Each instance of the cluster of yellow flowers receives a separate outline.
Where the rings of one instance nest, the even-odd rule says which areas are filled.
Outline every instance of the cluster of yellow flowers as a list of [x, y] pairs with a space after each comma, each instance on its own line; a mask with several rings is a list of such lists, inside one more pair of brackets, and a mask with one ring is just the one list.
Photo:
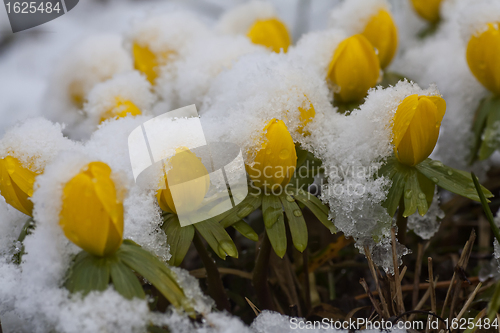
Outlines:
[[[123, 203], [112, 179], [110, 167], [101, 162], [92, 162], [64, 185], [60, 223], [68, 239], [90, 253], [100, 256], [114, 252], [121, 245], [123, 232]], [[368, 90], [377, 84], [381, 71], [389, 65], [396, 53], [398, 41], [397, 30], [391, 15], [387, 10], [381, 9], [370, 17], [362, 31], [342, 41], [331, 56], [325, 79], [332, 85], [335, 101], [341, 103], [360, 102], [367, 94]], [[403, 165], [414, 166], [425, 160], [432, 152], [438, 139], [440, 127], [446, 108], [445, 100], [438, 96], [411, 95], [402, 100], [396, 110], [391, 124], [393, 136], [394, 154]], [[247, 166], [249, 176], [257, 186], [271, 189], [286, 185], [290, 180], [297, 166], [297, 157], [294, 141], [284, 121], [274, 118], [266, 121], [262, 136], [261, 146], [257, 149], [252, 163]], [[500, 95], [500, 64], [500, 35], [498, 23], [490, 23], [486, 31], [471, 38], [467, 51], [467, 60], [474, 75], [486, 88]], [[165, 188], [157, 191], [157, 200], [162, 210], [173, 213], [177, 213], [191, 209], [201, 202], [209, 187], [208, 172], [194, 154], [181, 148], [171, 160], [172, 168], [169, 172], [169, 178], [182, 182], [188, 169], [192, 180], [192, 169], [197, 170], [198, 180], [193, 191], [187, 191], [184, 200], [174, 205], [169, 186], [165, 176]], [[7, 203], [31, 217], [34, 204], [30, 201], [37, 173], [24, 166], [13, 156], [7, 156], [0, 160], [0, 190]], [[262, 45], [275, 52], [286, 52], [291, 44], [291, 38], [285, 25], [277, 17], [265, 20], [257, 20], [248, 31], [247, 36], [254, 43]], [[132, 49], [135, 68], [144, 74], [151, 84], [155, 84], [159, 68], [176, 52], [170, 51], [155, 54], [148, 45], [134, 43]], [[101, 121], [113, 117], [141, 115], [141, 111], [133, 102], [116, 97], [116, 106], [102, 115]], [[436, 22], [439, 18], [439, 1], [432, 1], [432, 6], [422, 5], [422, 1], [412, 0], [414, 7], [419, 14], [430, 22]], [[300, 134], [309, 135], [303, 128], [315, 118], [315, 108], [305, 95], [304, 102], [300, 109]], [[277, 169], [287, 170], [278, 174]]]

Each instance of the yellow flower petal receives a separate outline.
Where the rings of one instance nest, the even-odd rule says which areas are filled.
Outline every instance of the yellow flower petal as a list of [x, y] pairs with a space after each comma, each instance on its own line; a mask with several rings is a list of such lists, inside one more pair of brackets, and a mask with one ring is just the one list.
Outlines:
[[[186, 148], [180, 148], [173, 157], [166, 162], [169, 168], [165, 177], [165, 182], [166, 188], [157, 191], [157, 197], [160, 207], [165, 211], [169, 211], [178, 214], [182, 214], [191, 212], [197, 209], [201, 205], [210, 186], [210, 179], [208, 171], [197, 156]], [[175, 197], [171, 192], [175, 191]]]
[[15, 158], [11, 156], [7, 156], [3, 159], [0, 159], [0, 192], [5, 199], [7, 203], [27, 215], [32, 216], [33, 204], [29, 199], [33, 194], [33, 188], [35, 179], [38, 174], [22, 166], [20, 162]]
[[440, 10], [441, 0], [411, 0], [413, 7], [419, 16], [428, 21], [432, 23], [436, 23], [440, 18]]
[[488, 29], [477, 36], [472, 36], [468, 44], [466, 57], [470, 70], [476, 78], [485, 88], [498, 95], [500, 94], [500, 38], [499, 23], [493, 24], [488, 24]]
[[350, 37], [341, 42], [335, 51], [327, 72], [327, 78], [332, 84], [340, 89], [335, 95], [336, 99], [341, 102], [354, 102], [363, 99], [366, 95], [369, 89], [375, 86], [378, 80], [380, 73], [380, 66], [378, 58], [372, 45], [363, 35], [359, 34]]
[[424, 96], [411, 95], [404, 99], [400, 104], [396, 112], [394, 119], [393, 132], [394, 136], [393, 141], [395, 154], [399, 161], [406, 165], [413, 166], [425, 160], [432, 152], [436, 144], [439, 134], [440, 126], [445, 112], [446, 106], [445, 102], [441, 97], [435, 96], [428, 97]]
[[134, 43], [132, 49], [133, 56], [134, 60], [134, 67], [138, 70], [146, 75], [146, 77], [153, 86], [159, 73], [159, 66], [165, 65], [167, 63], [168, 59], [174, 52], [172, 51], [166, 51], [159, 54], [155, 54], [147, 45], [141, 45], [137, 43]]
[[273, 50], [274, 52], [279, 53], [281, 49], [286, 53], [291, 43], [291, 39], [287, 28], [283, 22], [276, 18], [264, 20], [259, 20], [255, 22], [249, 30], [247, 36], [251, 39], [252, 43], [262, 45]]
[[396, 53], [398, 41], [397, 30], [396, 26], [390, 13], [382, 9], [375, 15], [371, 17], [362, 34], [378, 51], [378, 57], [380, 62], [380, 66], [382, 69], [388, 66]]
[[270, 189], [280, 186], [285, 186], [290, 180], [296, 168], [297, 159], [294, 142], [285, 124], [282, 120], [272, 119], [264, 128], [266, 138], [261, 148], [257, 153], [254, 160], [255, 164], [252, 166], [247, 166], [247, 170], [255, 185], [259, 187], [266, 187]]
[[309, 133], [303, 131], [304, 127], [309, 123], [312, 121], [315, 116], [315, 110], [313, 105], [306, 96], [306, 100], [303, 102], [302, 106], [298, 108], [300, 112], [300, 117], [299, 115], [300, 123], [300, 124], [298, 128], [299, 133], [306, 135], [309, 135]]
[[128, 116], [128, 115], [133, 116], [141, 115], [142, 113], [140, 109], [132, 102], [128, 100], [124, 100], [120, 97], [116, 97], [116, 104], [114, 108], [108, 111], [101, 116], [100, 122], [104, 121], [111, 118], [122, 118]]
[[123, 206], [116, 196], [116, 189], [110, 177], [111, 171], [107, 165], [101, 162], [92, 162], [82, 171], [65, 184], [63, 191], [63, 200], [59, 223], [68, 239], [89, 253], [99, 256], [104, 256], [115, 252], [121, 246], [123, 231]]

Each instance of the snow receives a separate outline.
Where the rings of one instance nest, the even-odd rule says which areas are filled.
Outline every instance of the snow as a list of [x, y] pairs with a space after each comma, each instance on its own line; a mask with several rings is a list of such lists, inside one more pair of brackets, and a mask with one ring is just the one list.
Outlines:
[[[111, 288], [85, 296], [71, 295], [61, 287], [71, 258], [80, 250], [67, 240], [58, 224], [63, 185], [91, 161], [102, 161], [110, 166], [114, 183], [124, 198], [124, 237], [133, 240], [166, 262], [170, 257], [168, 239], [160, 228], [162, 221], [153, 190], [137, 186], [131, 167], [128, 148], [128, 136], [134, 130], [159, 115], [179, 107], [196, 104], [207, 142], [232, 142], [240, 147], [246, 163], [251, 165], [261, 143], [264, 126], [273, 118], [283, 119], [294, 141], [316, 154], [326, 168], [324, 177], [318, 177], [322, 200], [330, 206], [337, 229], [355, 240], [360, 251], [368, 245], [376, 263], [391, 271], [390, 229], [395, 223], [382, 206], [390, 180], [375, 177], [385, 158], [393, 153], [391, 123], [398, 105], [407, 95], [442, 95], [448, 106], [437, 147], [432, 156], [453, 167], [468, 168], [466, 161], [471, 136], [470, 125], [479, 101], [488, 94], [469, 71], [465, 58], [466, 42], [489, 22], [500, 20], [500, 6], [493, 0], [444, 1], [442, 8], [443, 21], [434, 35], [421, 39], [415, 35], [427, 25], [415, 15], [407, 1], [346, 0], [330, 14], [337, 1], [317, 0], [310, 2], [285, 0], [248, 2], [211, 0], [167, 3], [114, 1], [103, 4], [91, 1], [81, 3], [67, 15], [33, 30], [14, 35], [12, 44], [0, 54], [1, 85], [0, 112], [0, 156], [13, 155], [25, 166], [44, 173], [37, 177], [33, 197], [36, 228], [24, 241], [26, 253], [20, 266], [11, 262], [11, 257], [19, 248], [18, 235], [27, 218], [0, 199], [0, 312], [4, 332], [89, 332], [104, 331], [143, 332], [147, 324], [166, 325], [173, 332], [289, 332], [290, 318], [267, 311], [262, 312], [249, 327], [231, 314], [213, 311], [213, 301], [202, 293], [197, 281], [184, 270], [175, 268], [179, 281], [203, 318], [200, 323], [193, 323], [184, 315], [170, 310], [163, 314], [149, 312], [146, 300], [125, 300]], [[359, 31], [371, 14], [378, 8], [390, 8], [398, 28], [400, 47], [389, 70], [403, 74], [417, 83], [404, 81], [386, 89], [374, 88], [369, 93], [364, 104], [346, 116], [332, 106], [333, 95], [325, 81], [326, 71], [337, 46], [344, 38]], [[276, 54], [250, 42], [245, 34], [256, 19], [283, 18], [296, 40], [287, 54]], [[134, 67], [131, 50], [133, 43], [148, 47], [155, 54], [169, 53], [153, 86]], [[196, 131], [186, 118], [164, 121], [165, 127], [151, 135], [180, 144], [186, 139], [196, 142]], [[410, 216], [408, 227], [425, 240], [439, 229], [439, 199], [437, 194], [426, 217]], [[143, 112], [139, 116], [101, 121], [102, 115], [116, 104], [117, 97], [133, 102]], [[305, 127], [302, 122], [300, 109], [308, 109], [312, 104], [316, 115]], [[398, 259], [409, 252], [403, 245], [398, 244]], [[481, 162], [473, 168], [484, 171], [491, 162]], [[495, 240], [495, 257], [500, 258], [500, 247]]]

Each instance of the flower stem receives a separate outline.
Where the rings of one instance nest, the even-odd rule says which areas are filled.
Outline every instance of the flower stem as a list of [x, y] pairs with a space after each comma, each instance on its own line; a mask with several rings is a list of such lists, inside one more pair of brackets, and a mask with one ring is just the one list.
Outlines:
[[217, 308], [220, 310], [225, 310], [229, 311], [231, 310], [229, 301], [224, 288], [219, 272], [214, 260], [211, 257], [204, 245], [197, 231], [196, 231], [194, 235], [193, 242], [197, 251], [200, 256], [206, 271], [208, 290], [208, 294], [215, 300]]
[[400, 201], [399, 208], [398, 210], [396, 223], [397, 227], [397, 238], [401, 244], [404, 244], [405, 242], [407, 227], [407, 217], [404, 217], [404, 212], [405, 208], [404, 201], [404, 197], [402, 196]]
[[268, 237], [265, 231], [256, 260], [255, 267], [254, 267], [252, 280], [260, 305], [262, 309], [275, 310], [274, 304], [272, 300], [271, 294], [267, 280], [270, 255], [271, 251], [271, 245]]

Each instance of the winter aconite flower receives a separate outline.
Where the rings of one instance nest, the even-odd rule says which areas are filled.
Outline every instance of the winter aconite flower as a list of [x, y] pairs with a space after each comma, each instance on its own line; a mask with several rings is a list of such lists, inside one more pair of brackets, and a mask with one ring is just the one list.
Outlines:
[[254, 165], [247, 167], [248, 172], [255, 185], [259, 187], [265, 187], [271, 189], [288, 184], [296, 168], [297, 159], [294, 142], [285, 124], [282, 120], [273, 119], [264, 127], [265, 138], [254, 159]]
[[114, 181], [111, 177], [111, 168], [103, 162], [90, 162], [83, 170], [64, 185], [63, 191], [62, 206], [59, 223], [68, 239], [86, 251], [94, 255], [103, 256], [114, 253], [121, 246], [124, 226], [123, 215], [123, 203], [117, 192]]
[[210, 185], [210, 178], [207, 170], [199, 158], [187, 148], [178, 148], [175, 155], [168, 160], [167, 165], [168, 169], [164, 179], [166, 188], [158, 190], [156, 196], [161, 209], [164, 211], [179, 214], [185, 214], [196, 210], [202, 203]]
[[0, 160], [0, 192], [8, 204], [27, 215], [32, 216], [33, 204], [29, 199], [32, 195], [35, 178], [38, 174], [21, 165], [21, 164], [17, 158], [11, 156], [7, 156]]
[[346, 39], [340, 43], [335, 51], [327, 72], [327, 78], [336, 90], [335, 97], [338, 101], [346, 103], [359, 101], [365, 97], [369, 89], [375, 86], [378, 80], [380, 72], [380, 64], [372, 44], [362, 34], [357, 34]]
[[371, 44], [378, 50], [378, 56], [380, 63], [380, 67], [383, 69], [388, 66], [396, 53], [398, 40], [397, 29], [395, 24], [391, 15], [387, 10], [382, 9], [376, 14], [371, 17], [366, 25], [362, 35], [366, 37]]
[[312, 104], [306, 96], [306, 99], [298, 109], [299, 109], [300, 114], [299, 118], [300, 122], [298, 129], [299, 133], [306, 135], [308, 134], [308, 133], [304, 131], [304, 127], [309, 123], [312, 121], [316, 114], [313, 104]]
[[149, 82], [154, 85], [155, 81], [158, 76], [159, 72], [159, 67], [166, 64], [169, 57], [173, 52], [163, 52], [158, 54], [152, 51], [149, 46], [145, 45], [141, 45], [134, 42], [132, 51], [134, 60], [134, 67], [141, 72], [145, 74]]
[[115, 97], [116, 105], [111, 109], [101, 116], [100, 123], [108, 119], [117, 118], [122, 118], [128, 115], [135, 116], [142, 114], [141, 110], [131, 101], [127, 100], [123, 100], [123, 99], [119, 97]]
[[442, 0], [411, 0], [413, 7], [419, 16], [428, 21], [432, 23], [438, 22], [440, 18], [440, 7]]
[[500, 32], [498, 23], [490, 23], [485, 31], [476, 36], [472, 36], [468, 43], [467, 50], [467, 60], [470, 70], [476, 78], [482, 85], [495, 94], [500, 95]]
[[277, 53], [279, 53], [282, 48], [286, 53], [291, 43], [291, 39], [287, 28], [283, 22], [276, 18], [264, 20], [259, 20], [254, 23], [250, 28], [247, 34], [252, 43], [262, 45], [268, 48]]
[[397, 158], [402, 164], [413, 166], [425, 160], [432, 152], [436, 144], [439, 135], [440, 125], [446, 110], [446, 103], [444, 99], [438, 96], [419, 96], [415, 94], [407, 97], [400, 103], [394, 116], [393, 133], [393, 139], [394, 151]]

